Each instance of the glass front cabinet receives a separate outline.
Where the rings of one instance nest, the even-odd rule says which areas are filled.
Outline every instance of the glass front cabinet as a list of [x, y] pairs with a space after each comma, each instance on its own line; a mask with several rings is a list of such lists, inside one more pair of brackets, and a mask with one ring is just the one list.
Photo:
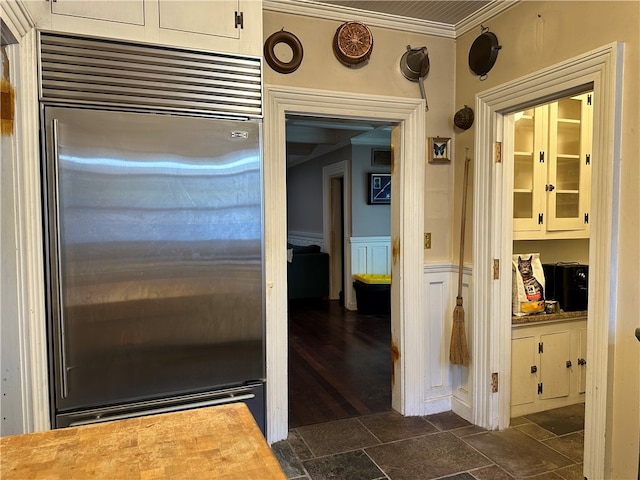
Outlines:
[[565, 98], [552, 103], [515, 113], [513, 119], [514, 130], [513, 145], [514, 178], [513, 191], [513, 239], [518, 240], [552, 238], [585, 238], [589, 236], [589, 207], [590, 199], [592, 124], [593, 93], [587, 93]]

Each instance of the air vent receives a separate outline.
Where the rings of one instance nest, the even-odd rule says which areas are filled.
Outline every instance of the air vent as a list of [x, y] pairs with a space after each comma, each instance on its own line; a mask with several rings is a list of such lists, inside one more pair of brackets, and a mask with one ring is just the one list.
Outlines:
[[237, 117], [262, 117], [261, 82], [261, 60], [258, 58], [153, 46], [100, 39], [48, 33], [41, 32], [40, 36], [41, 64], [41, 101], [94, 105], [109, 107], [167, 111], [203, 115], [225, 115]]

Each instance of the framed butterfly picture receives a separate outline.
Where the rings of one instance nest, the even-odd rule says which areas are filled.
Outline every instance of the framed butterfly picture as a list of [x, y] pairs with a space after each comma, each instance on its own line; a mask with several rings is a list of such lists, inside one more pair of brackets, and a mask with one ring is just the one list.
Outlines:
[[449, 163], [451, 155], [450, 154], [450, 149], [451, 139], [446, 137], [431, 137], [427, 143], [428, 153], [428, 163]]

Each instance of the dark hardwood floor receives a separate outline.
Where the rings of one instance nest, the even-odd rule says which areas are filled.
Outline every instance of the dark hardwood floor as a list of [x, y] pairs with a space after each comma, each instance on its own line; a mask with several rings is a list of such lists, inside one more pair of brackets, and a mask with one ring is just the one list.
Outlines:
[[338, 301], [322, 300], [289, 301], [289, 424], [290, 428], [391, 410], [391, 386], [390, 315], [360, 315], [341, 306]]

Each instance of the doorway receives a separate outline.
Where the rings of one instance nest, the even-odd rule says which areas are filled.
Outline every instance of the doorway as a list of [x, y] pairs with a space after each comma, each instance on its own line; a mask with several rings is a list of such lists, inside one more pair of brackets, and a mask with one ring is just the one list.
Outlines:
[[[475, 143], [476, 167], [474, 174], [474, 223], [478, 231], [488, 227], [489, 235], [475, 235], [473, 249], [473, 269], [475, 278], [494, 278], [493, 282], [479, 282], [474, 286], [473, 301], [475, 306], [474, 341], [477, 362], [474, 366], [474, 423], [491, 429], [506, 428], [509, 422], [509, 399], [511, 368], [511, 324], [503, 320], [511, 316], [511, 234], [512, 213], [511, 202], [505, 201], [513, 195], [503, 179], [512, 177], [513, 171], [509, 163], [494, 162], [496, 142], [502, 142], [504, 116], [526, 106], [593, 88], [595, 97], [600, 99], [594, 111], [593, 157], [603, 160], [592, 164], [591, 217], [597, 220], [597, 228], [593, 228], [589, 248], [589, 275], [588, 344], [590, 359], [586, 391], [584, 476], [599, 478], [604, 476], [607, 405], [611, 398], [607, 380], [612, 368], [608, 361], [609, 351], [608, 339], [616, 331], [610, 320], [617, 287], [614, 274], [618, 260], [615, 254], [618, 221], [616, 184], [619, 165], [621, 101], [621, 44], [610, 44], [508, 83], [480, 93], [476, 96], [476, 113], [478, 120]], [[486, 379], [487, 371], [500, 379], [498, 391], [491, 392], [492, 386]]]
[[511, 391], [505, 393], [510, 399], [510, 424], [521, 421], [520, 417], [533, 418], [553, 409], [572, 407], [571, 412], [583, 419], [588, 361], [587, 344], [587, 321], [589, 258], [591, 169], [594, 95], [592, 91], [565, 96], [542, 104], [536, 104], [504, 117], [503, 162], [509, 162], [513, 175], [504, 177], [505, 188], [512, 190], [512, 269], [515, 274], [511, 342]]
[[[390, 174], [390, 161], [382, 165], [376, 152], [383, 148], [389, 151], [392, 124], [379, 120], [347, 119], [328, 117], [306, 117], [286, 115], [287, 170], [288, 270], [289, 424], [291, 428], [391, 410], [391, 378], [390, 315], [385, 301], [368, 308], [367, 299], [359, 291], [359, 309], [355, 310], [352, 273], [389, 273], [387, 262], [379, 262], [380, 253], [367, 255], [366, 265], [361, 263], [361, 250], [389, 252], [390, 218], [390, 205], [371, 205], [366, 194], [370, 172]], [[347, 248], [354, 258], [349, 264], [344, 260]], [[387, 247], [381, 247], [386, 236]]]
[[405, 415], [418, 415], [422, 413], [424, 376], [421, 344], [424, 328], [421, 321], [423, 309], [423, 287], [422, 250], [424, 190], [425, 112], [422, 100], [398, 98], [288, 87], [266, 86], [265, 91], [264, 155], [265, 211], [269, 217], [265, 224], [266, 329], [267, 343], [267, 438], [271, 443], [286, 438], [288, 433], [287, 380], [287, 300], [286, 243], [287, 233], [286, 210], [286, 148], [285, 121], [288, 114], [385, 121], [397, 125], [392, 131], [396, 167], [392, 179], [391, 241], [394, 253], [392, 261], [392, 276], [400, 280], [391, 283], [392, 308], [391, 317], [392, 346], [396, 352], [392, 362], [392, 408]]

